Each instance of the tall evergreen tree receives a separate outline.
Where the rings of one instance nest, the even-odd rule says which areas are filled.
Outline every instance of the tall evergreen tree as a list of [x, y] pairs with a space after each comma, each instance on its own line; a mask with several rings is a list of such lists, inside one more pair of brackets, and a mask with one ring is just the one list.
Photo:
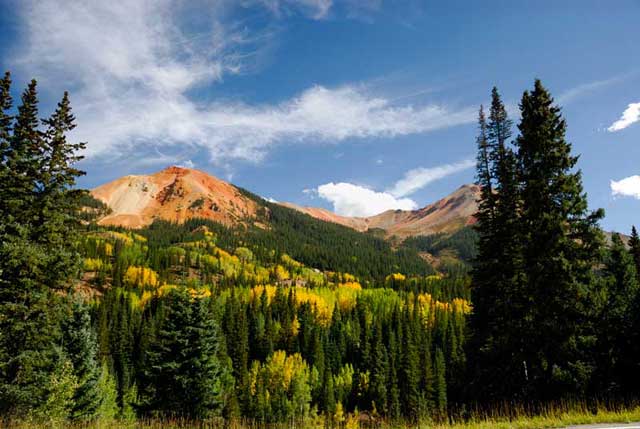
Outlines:
[[508, 117], [505, 107], [495, 86], [492, 91], [492, 99], [488, 123], [481, 112], [479, 120], [478, 153], [478, 184], [481, 190], [476, 228], [479, 234], [478, 254], [474, 262], [472, 296], [474, 311], [471, 318], [472, 338], [468, 347], [473, 356], [472, 385], [476, 394], [488, 400], [496, 400], [521, 393], [524, 380], [522, 368], [522, 337], [519, 331], [518, 320], [522, 320], [523, 302], [520, 238], [519, 233], [519, 194], [516, 157], [507, 140], [511, 137], [512, 122]]
[[593, 364], [584, 352], [593, 340], [591, 329], [592, 269], [599, 255], [602, 241], [597, 222], [605, 215], [601, 209], [588, 214], [587, 198], [583, 191], [580, 171], [573, 171], [579, 158], [571, 154], [571, 146], [565, 139], [566, 125], [559, 108], [553, 104], [553, 99], [540, 81], [536, 79], [534, 90], [523, 94], [521, 105], [520, 135], [517, 140], [522, 200], [522, 214], [519, 221], [523, 243], [527, 243], [523, 253], [523, 266], [527, 284], [526, 297], [532, 304], [530, 311], [521, 315], [523, 322], [521, 334], [526, 340], [525, 362], [528, 370], [529, 386], [536, 397], [550, 399], [569, 393], [578, 394], [584, 392]]
[[636, 272], [638, 276], [638, 280], [640, 283], [640, 237], [635, 226], [632, 226], [631, 236], [628, 243], [630, 250], [632, 256], [636, 267]]
[[146, 377], [149, 381], [145, 391], [145, 405], [148, 411], [171, 415], [200, 418], [209, 416], [218, 412], [220, 407], [220, 363], [217, 356], [218, 340], [217, 324], [213, 315], [209, 312], [207, 298], [192, 298], [186, 289], [178, 289], [171, 292], [160, 301], [165, 310], [155, 340], [151, 345], [148, 355]]
[[[39, 216], [38, 193], [41, 188], [45, 142], [38, 128], [38, 105], [36, 82], [32, 81], [22, 96], [22, 101], [13, 125], [9, 128], [6, 113], [2, 114], [2, 148], [0, 192], [0, 203], [2, 214], [0, 218], [0, 412], [25, 415], [45, 405], [53, 393], [51, 379], [58, 369], [62, 371], [65, 364], [65, 358], [60, 345], [64, 302], [62, 298], [54, 294], [48, 286], [54, 283], [60, 284], [68, 280], [64, 274], [48, 270], [46, 262], [55, 249], [51, 249], [46, 242], [41, 242], [36, 234], [35, 221]], [[0, 94], [4, 108], [10, 105], [7, 95], [10, 80], [7, 74], [2, 82]]]
[[606, 393], [610, 395], [620, 395], [632, 393], [638, 380], [637, 356], [635, 354], [634, 316], [636, 299], [639, 295], [640, 287], [638, 283], [635, 266], [632, 256], [625, 247], [619, 234], [613, 234], [612, 243], [605, 261], [604, 271], [606, 284], [605, 291], [606, 297], [598, 323], [598, 370], [595, 387], [599, 393]]
[[108, 400], [102, 397], [104, 392], [100, 390], [102, 370], [98, 360], [98, 348], [96, 334], [92, 326], [91, 319], [87, 306], [81, 302], [77, 301], [72, 304], [72, 314], [63, 324], [65, 350], [73, 365], [74, 374], [78, 383], [74, 393], [73, 402], [74, 402], [70, 417], [76, 420], [89, 420], [99, 415], [103, 401]]

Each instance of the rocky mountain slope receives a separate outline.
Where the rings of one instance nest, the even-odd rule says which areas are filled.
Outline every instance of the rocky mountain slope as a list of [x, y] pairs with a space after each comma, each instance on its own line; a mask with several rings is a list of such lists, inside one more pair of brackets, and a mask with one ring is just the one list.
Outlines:
[[152, 175], [132, 175], [123, 177], [98, 187], [91, 191], [92, 196], [108, 205], [113, 212], [99, 220], [101, 225], [115, 225], [136, 228], [151, 224], [156, 218], [179, 222], [192, 218], [207, 218], [228, 225], [234, 225], [255, 217], [258, 205], [254, 200], [244, 195], [234, 186], [198, 170], [172, 166]]
[[[155, 218], [181, 222], [193, 218], [207, 218], [229, 226], [258, 220], [257, 214], [260, 209], [260, 200], [252, 198], [231, 184], [198, 170], [172, 166], [152, 175], [133, 175], [120, 178], [91, 190], [92, 196], [110, 207], [112, 212], [98, 221], [104, 225], [116, 225], [137, 228], [151, 224]], [[368, 218], [344, 217], [322, 208], [302, 207], [287, 203], [280, 204], [304, 213], [323, 221], [336, 223], [358, 231], [383, 230], [385, 236], [402, 238], [443, 232], [450, 233], [474, 222], [473, 215], [476, 211], [479, 188], [474, 185], [464, 185], [448, 196], [421, 209], [412, 211], [390, 210]]]
[[475, 185], [463, 185], [453, 193], [421, 209], [409, 211], [405, 210], [389, 210], [374, 216], [363, 218], [340, 216], [327, 210], [309, 207], [302, 207], [291, 204], [285, 205], [319, 219], [336, 223], [361, 231], [377, 229], [383, 230], [387, 237], [395, 236], [401, 238], [438, 233], [450, 233], [475, 222], [473, 216], [477, 209], [477, 201], [479, 197], [479, 187]]

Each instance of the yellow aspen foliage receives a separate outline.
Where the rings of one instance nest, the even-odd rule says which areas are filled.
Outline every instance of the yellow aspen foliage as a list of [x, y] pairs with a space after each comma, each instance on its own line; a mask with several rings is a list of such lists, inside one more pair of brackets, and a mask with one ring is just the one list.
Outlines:
[[137, 241], [142, 242], [147, 242], [147, 238], [139, 234], [133, 233], [132, 234], [132, 238]]
[[103, 264], [102, 260], [94, 258], [85, 258], [84, 261], [84, 270], [87, 271], [98, 271], [103, 268], [104, 264]]
[[282, 281], [286, 280], [290, 278], [290, 275], [288, 271], [281, 265], [276, 265], [275, 268], [275, 275], [278, 281]]
[[276, 293], [276, 287], [271, 285], [259, 285], [252, 288], [250, 292], [250, 301], [259, 300], [265, 291], [267, 296], [267, 302], [270, 303]]
[[359, 417], [359, 413], [356, 409], [353, 413], [349, 414], [346, 420], [345, 427], [345, 429], [359, 429], [360, 427]]
[[189, 292], [191, 297], [195, 299], [198, 299], [207, 298], [211, 296], [211, 291], [207, 288], [198, 288], [200, 289], [189, 288]]
[[281, 262], [286, 265], [288, 266], [295, 267], [301, 267], [304, 265], [303, 264], [295, 260], [288, 255], [284, 253], [281, 257]]
[[293, 337], [297, 336], [299, 332], [300, 328], [300, 323], [298, 319], [297, 315], [295, 315], [292, 321], [291, 326], [290, 332]]
[[341, 283], [337, 286], [340, 288], [352, 289], [358, 291], [362, 289], [362, 287], [360, 283], [356, 281], [350, 281], [343, 283]]
[[158, 284], [157, 273], [151, 269], [146, 267], [130, 266], [127, 270], [124, 276], [124, 282], [128, 285], [134, 287], [156, 287]]
[[110, 243], [104, 243], [104, 255], [109, 257], [113, 256], [113, 245]]
[[345, 415], [342, 403], [338, 402], [336, 405], [336, 409], [333, 416], [334, 421], [340, 425], [345, 421]]
[[157, 289], [157, 294], [160, 298], [161, 297], [165, 295], [171, 291], [177, 289], [178, 287], [179, 286], [167, 284], [162, 286]]
[[356, 282], [356, 277], [353, 275], [349, 273], [343, 273], [342, 276], [342, 281], [347, 283], [350, 282]]
[[402, 281], [406, 280], [406, 276], [400, 273], [395, 273], [391, 274], [385, 278], [389, 281], [391, 280], [398, 281]]
[[139, 309], [143, 309], [149, 301], [153, 298], [155, 294], [152, 291], [146, 290], [144, 291], [143, 291], [139, 299], [138, 303], [138, 307]]
[[124, 233], [113, 231], [109, 231], [105, 233], [107, 237], [117, 241], [118, 240], [122, 241], [127, 245], [132, 245], [134, 241], [132, 237], [129, 235]]

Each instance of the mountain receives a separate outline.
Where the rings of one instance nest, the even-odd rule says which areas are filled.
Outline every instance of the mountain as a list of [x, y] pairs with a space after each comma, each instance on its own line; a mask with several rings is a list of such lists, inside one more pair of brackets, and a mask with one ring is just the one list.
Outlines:
[[383, 230], [385, 236], [390, 237], [394, 236], [403, 239], [408, 237], [441, 233], [452, 233], [465, 226], [472, 225], [475, 221], [473, 216], [477, 210], [477, 202], [479, 198], [480, 190], [477, 185], [463, 185], [451, 194], [423, 208], [416, 210], [389, 210], [371, 217], [347, 217], [338, 215], [328, 210], [309, 207], [302, 207], [287, 203], [286, 206], [300, 211], [318, 219], [340, 224], [362, 232], [370, 230]]
[[123, 226], [137, 228], [151, 224], [154, 219], [162, 219], [181, 223], [190, 218], [204, 218], [213, 220], [229, 226], [255, 219], [258, 206], [256, 201], [246, 196], [236, 187], [199, 170], [173, 166], [151, 175], [129, 175], [100, 186], [90, 191], [93, 197], [103, 202], [111, 209], [111, 213], [99, 220], [99, 224]]
[[[181, 223], [191, 218], [205, 218], [230, 226], [241, 224], [254, 224], [261, 226], [260, 210], [267, 207], [261, 199], [256, 198], [228, 183], [198, 170], [173, 166], [153, 174], [125, 176], [91, 190], [92, 196], [109, 207], [112, 211], [98, 221], [103, 225], [113, 225], [137, 228], [151, 224], [157, 218]], [[438, 233], [450, 233], [474, 222], [473, 215], [476, 211], [479, 188], [474, 185], [464, 185], [452, 194], [421, 209], [411, 211], [391, 210], [366, 218], [340, 216], [326, 209], [300, 206], [288, 203], [280, 203], [284, 207], [296, 210], [317, 219], [345, 226], [360, 232], [382, 230], [384, 236], [401, 238]]]

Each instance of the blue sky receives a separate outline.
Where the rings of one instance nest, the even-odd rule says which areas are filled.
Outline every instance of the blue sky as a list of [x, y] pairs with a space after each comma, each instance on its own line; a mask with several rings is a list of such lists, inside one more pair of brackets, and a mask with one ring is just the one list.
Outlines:
[[640, 60], [638, 53], [640, 10], [639, 1], [503, 1], [463, 2], [335, 0], [192, 1], [148, 0], [113, 2], [70, 2], [59, 0], [0, 0], [0, 58], [2, 69], [12, 70], [16, 94], [32, 76], [39, 80], [44, 117], [64, 90], [68, 89], [79, 122], [74, 137], [89, 142], [82, 186], [92, 187], [125, 174], [144, 174], [175, 164], [197, 167], [268, 198], [333, 209], [343, 214], [366, 215], [387, 209], [421, 207], [473, 180], [477, 108], [488, 101], [491, 87], [497, 85], [516, 123], [519, 96], [539, 77], [561, 104], [568, 123], [568, 138], [578, 154], [590, 205], [606, 209], [605, 228], [627, 232], [632, 224], [640, 224]]

